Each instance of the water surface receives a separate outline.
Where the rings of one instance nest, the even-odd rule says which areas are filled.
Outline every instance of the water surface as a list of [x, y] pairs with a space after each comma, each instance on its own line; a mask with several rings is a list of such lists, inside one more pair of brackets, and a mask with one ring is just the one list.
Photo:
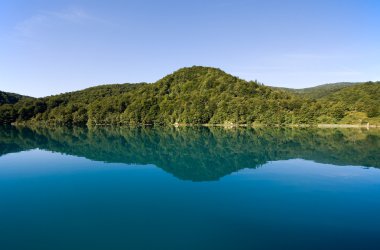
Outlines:
[[321, 129], [270, 129], [172, 128], [29, 128], [1, 127], [0, 132], [0, 249], [378, 249], [380, 242], [380, 135], [378, 131]]

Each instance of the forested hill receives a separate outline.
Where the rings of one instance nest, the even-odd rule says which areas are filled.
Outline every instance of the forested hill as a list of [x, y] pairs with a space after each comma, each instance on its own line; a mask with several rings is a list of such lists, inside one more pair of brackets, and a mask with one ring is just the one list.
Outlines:
[[266, 124], [270, 125], [285, 124], [347, 123], [362, 124], [369, 122], [373, 124], [380, 124], [379, 96], [380, 82], [374, 83], [357, 84], [332, 91], [320, 98], [311, 98], [306, 95], [298, 94], [288, 91], [265, 86], [257, 82], [243, 80], [226, 73], [219, 69], [207, 67], [194, 66], [187, 68], [183, 68], [165, 77], [154, 83], [104, 85], [79, 91], [41, 98], [22, 98], [13, 104], [0, 104], [0, 123], [35, 123], [73, 125], [154, 125], [161, 125], [178, 123], [189, 124]]

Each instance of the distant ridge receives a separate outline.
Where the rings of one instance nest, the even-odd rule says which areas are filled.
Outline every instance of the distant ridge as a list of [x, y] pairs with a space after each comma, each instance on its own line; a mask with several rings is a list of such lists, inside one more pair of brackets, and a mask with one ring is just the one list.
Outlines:
[[340, 82], [336, 83], [330, 83], [326, 84], [318, 85], [314, 87], [304, 88], [299, 89], [289, 88], [281, 88], [280, 86], [280, 89], [305, 96], [306, 97], [317, 99], [317, 98], [321, 98], [330, 94], [334, 92], [336, 92], [344, 88], [352, 86], [356, 84], [362, 84], [365, 82]]

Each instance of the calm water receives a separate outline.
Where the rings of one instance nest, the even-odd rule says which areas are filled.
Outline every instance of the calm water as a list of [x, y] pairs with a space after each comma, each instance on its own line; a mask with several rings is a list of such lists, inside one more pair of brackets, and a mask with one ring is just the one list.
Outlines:
[[94, 129], [68, 128], [49, 129], [0, 127], [0, 249], [8, 250], [17, 249], [208, 249], [380, 249], [380, 132], [359, 130], [267, 129], [241, 129], [233, 130], [198, 128], [163, 129], [99, 128]]

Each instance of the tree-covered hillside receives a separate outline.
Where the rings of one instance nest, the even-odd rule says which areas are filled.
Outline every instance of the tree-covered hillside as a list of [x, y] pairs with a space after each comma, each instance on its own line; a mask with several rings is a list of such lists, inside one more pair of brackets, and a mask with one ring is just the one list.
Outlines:
[[0, 91], [0, 124], [8, 124], [16, 121], [18, 116], [19, 116], [17, 104], [23, 102], [27, 102], [33, 100], [33, 98], [12, 93], [4, 92]]
[[367, 83], [359, 84], [348, 87], [332, 93], [329, 95], [327, 95], [319, 100], [324, 106], [326, 109], [333, 106], [337, 107], [336, 109], [339, 113], [340, 121], [343, 123], [360, 123], [360, 121], [366, 120], [369, 122], [380, 124], [380, 82], [369, 82]]
[[42, 123], [46, 124], [91, 125], [159, 125], [180, 123], [187, 124], [266, 124], [271, 125], [292, 124], [340, 123], [344, 122], [355, 123], [378, 122], [380, 114], [378, 106], [380, 83], [359, 84], [343, 88], [321, 98], [315, 99], [286, 91], [265, 86], [257, 82], [243, 80], [228, 74], [219, 69], [207, 67], [195, 66], [181, 69], [152, 84], [135, 84], [105, 85], [69, 93], [37, 99], [22, 99], [14, 104], [0, 105], [0, 123]]
[[0, 91], [0, 105], [5, 104], [13, 104], [17, 102], [21, 99], [25, 97], [24, 96], [12, 93], [4, 92]]

